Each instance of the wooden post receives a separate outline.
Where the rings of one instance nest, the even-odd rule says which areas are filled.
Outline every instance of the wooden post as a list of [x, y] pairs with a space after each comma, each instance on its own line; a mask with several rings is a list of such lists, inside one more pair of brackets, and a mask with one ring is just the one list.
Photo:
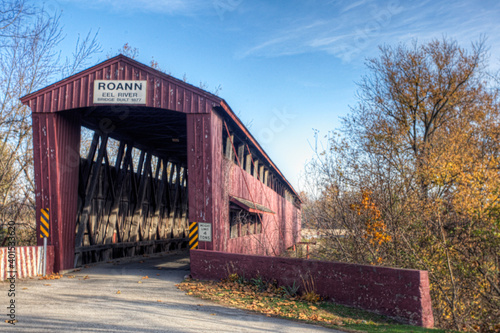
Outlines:
[[229, 160], [234, 161], [234, 151], [233, 149], [234, 135], [230, 135], [226, 140], [225, 156], [229, 159]]
[[244, 155], [245, 147], [243, 144], [238, 146], [238, 159], [240, 164], [239, 166], [243, 168], [244, 168]]
[[246, 156], [245, 171], [249, 173], [250, 175], [251, 173], [251, 169], [252, 161], [251, 163], [252, 159], [251, 154], [247, 154]]
[[258, 178], [259, 164], [259, 162], [256, 158], [254, 161], [253, 176], [256, 178]]

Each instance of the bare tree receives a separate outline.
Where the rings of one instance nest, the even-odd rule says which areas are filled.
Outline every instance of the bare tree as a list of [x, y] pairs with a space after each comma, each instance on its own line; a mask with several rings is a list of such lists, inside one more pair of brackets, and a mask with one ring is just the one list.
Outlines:
[[62, 60], [57, 47], [64, 37], [60, 21], [60, 15], [47, 12], [43, 7], [39, 7], [24, 0], [1, 1], [0, 8], [0, 220], [5, 221], [13, 219], [34, 229], [34, 194], [32, 136], [30, 110], [20, 102], [19, 98], [45, 86], [62, 75], [68, 75], [85, 66], [89, 58], [100, 49], [95, 35], [88, 34], [83, 40], [79, 38], [71, 59]]

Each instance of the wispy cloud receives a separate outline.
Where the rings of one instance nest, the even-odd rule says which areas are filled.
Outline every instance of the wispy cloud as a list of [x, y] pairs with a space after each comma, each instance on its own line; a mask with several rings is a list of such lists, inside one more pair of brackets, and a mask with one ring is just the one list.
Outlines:
[[111, 9], [128, 13], [130, 12], [137, 11], [152, 13], [158, 13], [174, 15], [184, 15], [188, 16], [195, 15], [209, 11], [215, 13], [213, 5], [213, 1], [199, 0], [98, 0], [94, 1], [80, 0], [59, 0], [62, 2], [69, 2], [85, 4], [97, 8], [106, 8], [107, 10]]
[[500, 45], [498, 34], [489, 35], [498, 30], [498, 14], [500, 10], [500, 3], [493, 1], [484, 4], [473, 0], [465, 1], [425, 1], [415, 2], [391, 0], [384, 1], [366, 0], [351, 2], [341, 0], [318, 6], [306, 17], [297, 14], [298, 19], [291, 19], [285, 24], [261, 36], [254, 45], [239, 52], [238, 56], [243, 57], [257, 56], [262, 57], [272, 57], [313, 52], [325, 52], [336, 56], [345, 62], [356, 61], [375, 54], [378, 45], [405, 42], [415, 38], [421, 41], [445, 36], [456, 39], [464, 46], [470, 41], [477, 40], [482, 33], [490, 36], [489, 44]]
[[370, 0], [359, 0], [361, 1], [354, 2], [350, 4], [341, 9], [342, 14], [344, 12], [346, 12], [357, 7], [359, 7], [367, 4]]

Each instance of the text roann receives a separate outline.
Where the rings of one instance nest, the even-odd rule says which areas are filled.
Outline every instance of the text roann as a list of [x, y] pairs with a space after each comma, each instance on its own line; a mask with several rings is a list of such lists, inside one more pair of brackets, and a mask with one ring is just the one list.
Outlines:
[[142, 90], [143, 86], [142, 82], [137, 83], [135, 82], [125, 83], [117, 82], [119, 83], [111, 82], [98, 82], [98, 90]]

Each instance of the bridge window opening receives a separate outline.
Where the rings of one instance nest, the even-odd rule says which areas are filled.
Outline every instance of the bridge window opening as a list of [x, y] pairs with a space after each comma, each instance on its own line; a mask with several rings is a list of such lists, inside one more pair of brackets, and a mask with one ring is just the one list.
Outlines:
[[250, 235], [262, 233], [262, 226], [263, 214], [276, 214], [272, 210], [260, 204], [241, 198], [233, 196], [230, 196], [230, 202], [229, 206], [230, 212], [230, 238], [235, 238]]
[[251, 213], [243, 209], [235, 207], [230, 207], [230, 238], [234, 238], [241, 237], [254, 234], [260, 234], [262, 230], [262, 214], [256, 213]]

